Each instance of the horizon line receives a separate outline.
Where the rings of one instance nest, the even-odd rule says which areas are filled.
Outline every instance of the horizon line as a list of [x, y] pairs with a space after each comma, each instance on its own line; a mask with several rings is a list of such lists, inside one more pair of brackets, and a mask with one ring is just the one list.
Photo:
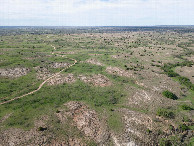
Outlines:
[[64, 25], [0, 25], [0, 27], [149, 27], [164, 26], [194, 26], [194, 24], [189, 24], [187, 25], [95, 25], [97, 26], [93, 25], [89, 26], [90, 25], [86, 26], [88, 25], [83, 26], [85, 25], [81, 26], [83, 25], [66, 25], [68, 26]]

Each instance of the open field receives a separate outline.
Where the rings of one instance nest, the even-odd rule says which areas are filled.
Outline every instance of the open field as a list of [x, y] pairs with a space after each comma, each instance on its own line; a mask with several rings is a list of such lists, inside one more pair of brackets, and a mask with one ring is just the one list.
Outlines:
[[194, 128], [193, 124], [194, 110], [194, 64], [193, 60], [194, 56], [194, 28], [175, 27], [169, 28], [123, 28], [118, 27], [114, 28], [110, 27], [104, 28], [51, 28], [8, 28], [0, 27], [0, 142], [0, 146], [17, 145], [114, 145], [122, 146], [133, 145], [190, 145], [194, 144]]

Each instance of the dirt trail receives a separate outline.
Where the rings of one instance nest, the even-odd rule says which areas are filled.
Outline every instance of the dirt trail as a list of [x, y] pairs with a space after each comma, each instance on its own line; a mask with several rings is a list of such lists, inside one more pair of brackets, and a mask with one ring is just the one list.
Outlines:
[[[25, 94], [21, 96], [16, 97], [7, 101], [0, 103], [0, 105], [2, 105], [6, 103], [8, 103], [17, 99], [19, 99], [28, 95], [30, 95], [40, 90], [46, 82], [55, 77], [66, 69], [76, 64], [77, 62], [77, 60], [71, 58], [67, 58], [74, 61], [74, 63], [66, 67], [59, 72], [55, 73], [55, 74], [44, 81], [39, 85], [38, 89], [35, 90]], [[52, 45], [50, 46], [53, 47], [54, 50], [56, 50], [56, 47]], [[52, 54], [54, 54], [53, 52]], [[64, 57], [63, 55], [62, 57]]]

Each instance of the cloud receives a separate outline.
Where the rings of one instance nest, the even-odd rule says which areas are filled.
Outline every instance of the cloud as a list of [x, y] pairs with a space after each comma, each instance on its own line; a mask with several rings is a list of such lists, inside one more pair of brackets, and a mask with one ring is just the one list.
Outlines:
[[0, 25], [65, 25], [146, 25], [169, 24], [194, 24], [194, 10], [193, 8], [194, 4], [194, 0], [0, 0]]

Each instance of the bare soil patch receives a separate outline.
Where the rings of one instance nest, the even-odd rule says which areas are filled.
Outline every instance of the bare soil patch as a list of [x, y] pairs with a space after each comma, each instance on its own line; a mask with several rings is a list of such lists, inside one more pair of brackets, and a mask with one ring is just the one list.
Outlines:
[[64, 123], [69, 115], [73, 120], [77, 128], [84, 133], [84, 135], [90, 138], [91, 138], [98, 143], [104, 143], [109, 137], [109, 133], [106, 126], [103, 121], [101, 121], [98, 117], [97, 113], [93, 110], [89, 109], [86, 105], [81, 102], [77, 102], [73, 101], [66, 103], [65, 105], [68, 109], [66, 112], [62, 111], [59, 112], [61, 113], [58, 113], [59, 120]]
[[194, 66], [190, 67], [184, 66], [186, 67], [177, 67], [175, 70], [176, 72], [182, 76], [184, 76], [190, 79], [190, 80], [194, 85]]
[[190, 61], [193, 61], [194, 63], [194, 55], [189, 56], [191, 57], [187, 56], [183, 57], [187, 59]]
[[76, 81], [76, 80], [73, 74], [58, 74], [58, 75], [48, 81], [48, 85], [56, 85], [66, 83], [72, 83]]
[[89, 54], [87, 55], [94, 56], [99, 56], [104, 54]]
[[82, 139], [74, 138], [69, 138], [69, 140], [65, 141], [57, 140], [53, 140], [50, 145], [53, 146], [86, 146], [86, 144], [85, 144], [80, 140]]
[[11, 115], [13, 113], [10, 113], [4, 116], [4, 117], [0, 119], [0, 124], [7, 120]]
[[78, 77], [79, 79], [86, 83], [89, 83], [95, 86], [105, 87], [106, 86], [110, 86], [112, 84], [110, 80], [106, 77], [103, 75], [100, 74], [96, 75], [92, 75], [88, 76], [80, 75]]
[[128, 143], [132, 143], [130, 142], [133, 141], [137, 144], [139, 145], [143, 145], [152, 143], [153, 145], [157, 142], [155, 138], [155, 136], [152, 132], [152, 135], [149, 135], [149, 133], [147, 133], [147, 130], [153, 130], [156, 126], [151, 117], [145, 114], [139, 112], [133, 111], [126, 109], [120, 109], [120, 111], [123, 115], [123, 119], [125, 126], [124, 134], [123, 134], [125, 141], [128, 139]]
[[177, 82], [173, 80], [169, 77], [167, 75], [156, 72], [152, 72], [151, 70], [142, 70], [140, 74], [141, 74], [141, 78], [137, 79], [136, 83], [138, 84], [138, 85], [151, 90], [158, 94], [161, 94], [162, 91], [167, 90], [171, 91], [172, 92], [176, 93], [177, 96], [182, 96], [179, 94], [183, 93], [186, 94], [187, 90], [183, 90], [181, 87], [181, 85]]
[[157, 143], [157, 138], [155, 134], [154, 133], [150, 134], [146, 131], [154, 131], [154, 128], [157, 127], [157, 126], [152, 119], [152, 117], [146, 114], [135, 111], [133, 111], [126, 109], [119, 109], [120, 114], [122, 115], [122, 119], [125, 126], [123, 131], [122, 134], [118, 135], [117, 133], [112, 134], [111, 136], [115, 145], [121, 145], [123, 146], [128, 145], [132, 146], [143, 145], [156, 145]]
[[59, 62], [61, 63], [58, 62], [56, 62], [50, 65], [51, 68], [62, 68], [66, 67], [70, 65], [70, 63], [65, 63]]
[[171, 106], [172, 107], [178, 104], [177, 103], [175, 100], [172, 100], [162, 96], [162, 94], [159, 94], [151, 90], [145, 91], [147, 90], [139, 89], [138, 90], [134, 90], [133, 94], [128, 99], [128, 105], [130, 105], [132, 107], [149, 110], [149, 111], [154, 112], [160, 107], [167, 107]]
[[[161, 117], [159, 117], [152, 115], [147, 115], [147, 114], [135, 111], [133, 111], [126, 109], [121, 109], [119, 110], [123, 116], [123, 118], [122, 118], [125, 125], [125, 129], [120, 137], [117, 136], [118, 143], [132, 144], [135, 145], [157, 145], [158, 141], [161, 137], [164, 137], [172, 132], [169, 128], [170, 125], [174, 127], [175, 128], [177, 128], [176, 124], [171, 120], [168, 120]], [[158, 134], [158, 130], [162, 130], [163, 132], [162, 134]]]
[[110, 74], [112, 74], [120, 76], [130, 77], [134, 77], [135, 76], [131, 73], [133, 72], [126, 71], [122, 69], [117, 67], [112, 67], [110, 66], [106, 68], [106, 71]]
[[104, 64], [103, 64], [96, 59], [90, 58], [92, 59], [88, 59], [88, 60], [84, 62], [88, 63], [100, 66], [104, 66]]
[[[0, 133], [0, 143], [5, 146], [18, 145], [22, 145], [20, 144], [26, 145], [30, 143], [27, 143], [31, 140], [33, 141], [34, 145], [37, 145], [42, 143], [43, 144], [47, 140], [46, 136], [41, 136], [41, 134], [40, 134], [34, 129], [29, 131], [25, 131], [21, 129], [12, 128], [2, 132], [0, 131], [1, 135]], [[32, 143], [31, 144], [32, 146]]]
[[132, 98], [129, 99], [131, 104], [140, 104], [140, 102], [147, 103], [149, 103], [153, 100], [155, 100], [152, 98], [156, 97], [154, 95], [149, 92], [148, 92], [144, 90], [139, 90], [136, 92], [135, 93]]
[[132, 56], [129, 54], [119, 54], [117, 55], [112, 55], [111, 57], [115, 59], [128, 59]]
[[20, 129], [16, 128], [12, 128], [5, 130], [0, 130], [0, 144], [4, 145], [3, 146], [25, 145], [43, 145], [47, 144], [47, 146], [50, 142], [49, 141], [49, 137], [51, 137], [51, 135], [47, 135], [47, 136], [42, 132], [41, 132], [36, 129], [40, 126], [45, 126], [45, 122], [46, 122], [48, 118], [44, 117], [41, 118], [35, 122], [35, 127], [28, 131], [27, 131]]
[[129, 137], [126, 135], [125, 134], [119, 135], [112, 134], [111, 137], [115, 145], [116, 146], [137, 146], [135, 142], [130, 138], [132, 137]]
[[10, 69], [12, 68], [8, 69], [0, 69], [0, 76], [5, 77], [17, 77], [15, 78], [20, 77], [26, 75], [27, 75], [27, 73], [31, 70], [27, 68], [16, 68]]
[[[72, 146], [77, 145], [82, 146], [86, 145], [82, 142], [82, 140], [78, 138], [74, 138], [70, 137], [66, 139], [63, 138], [63, 139], [56, 137], [56, 135], [48, 130], [51, 128], [51, 129], [53, 128], [49, 126], [47, 122], [49, 118], [47, 117], [49, 116], [42, 116], [34, 122], [35, 127], [29, 130], [25, 130], [17, 128], [12, 128], [4, 130], [2, 128], [0, 131], [0, 145], [2, 146], [6, 146], [25, 145], [33, 146], [35, 145], [56, 146]], [[44, 130], [39, 130], [40, 127], [43, 127]]]
[[23, 57], [23, 59], [29, 60], [33, 60], [38, 58], [49, 57], [54, 57], [52, 55], [48, 55], [40, 56], [42, 55], [38, 55], [35, 57]]
[[71, 51], [69, 52], [60, 52], [63, 54], [75, 54], [75, 52]]
[[36, 72], [37, 79], [44, 80], [52, 76], [53, 75], [48, 69], [44, 67], [38, 67], [40, 66], [33, 68], [37, 71]]

